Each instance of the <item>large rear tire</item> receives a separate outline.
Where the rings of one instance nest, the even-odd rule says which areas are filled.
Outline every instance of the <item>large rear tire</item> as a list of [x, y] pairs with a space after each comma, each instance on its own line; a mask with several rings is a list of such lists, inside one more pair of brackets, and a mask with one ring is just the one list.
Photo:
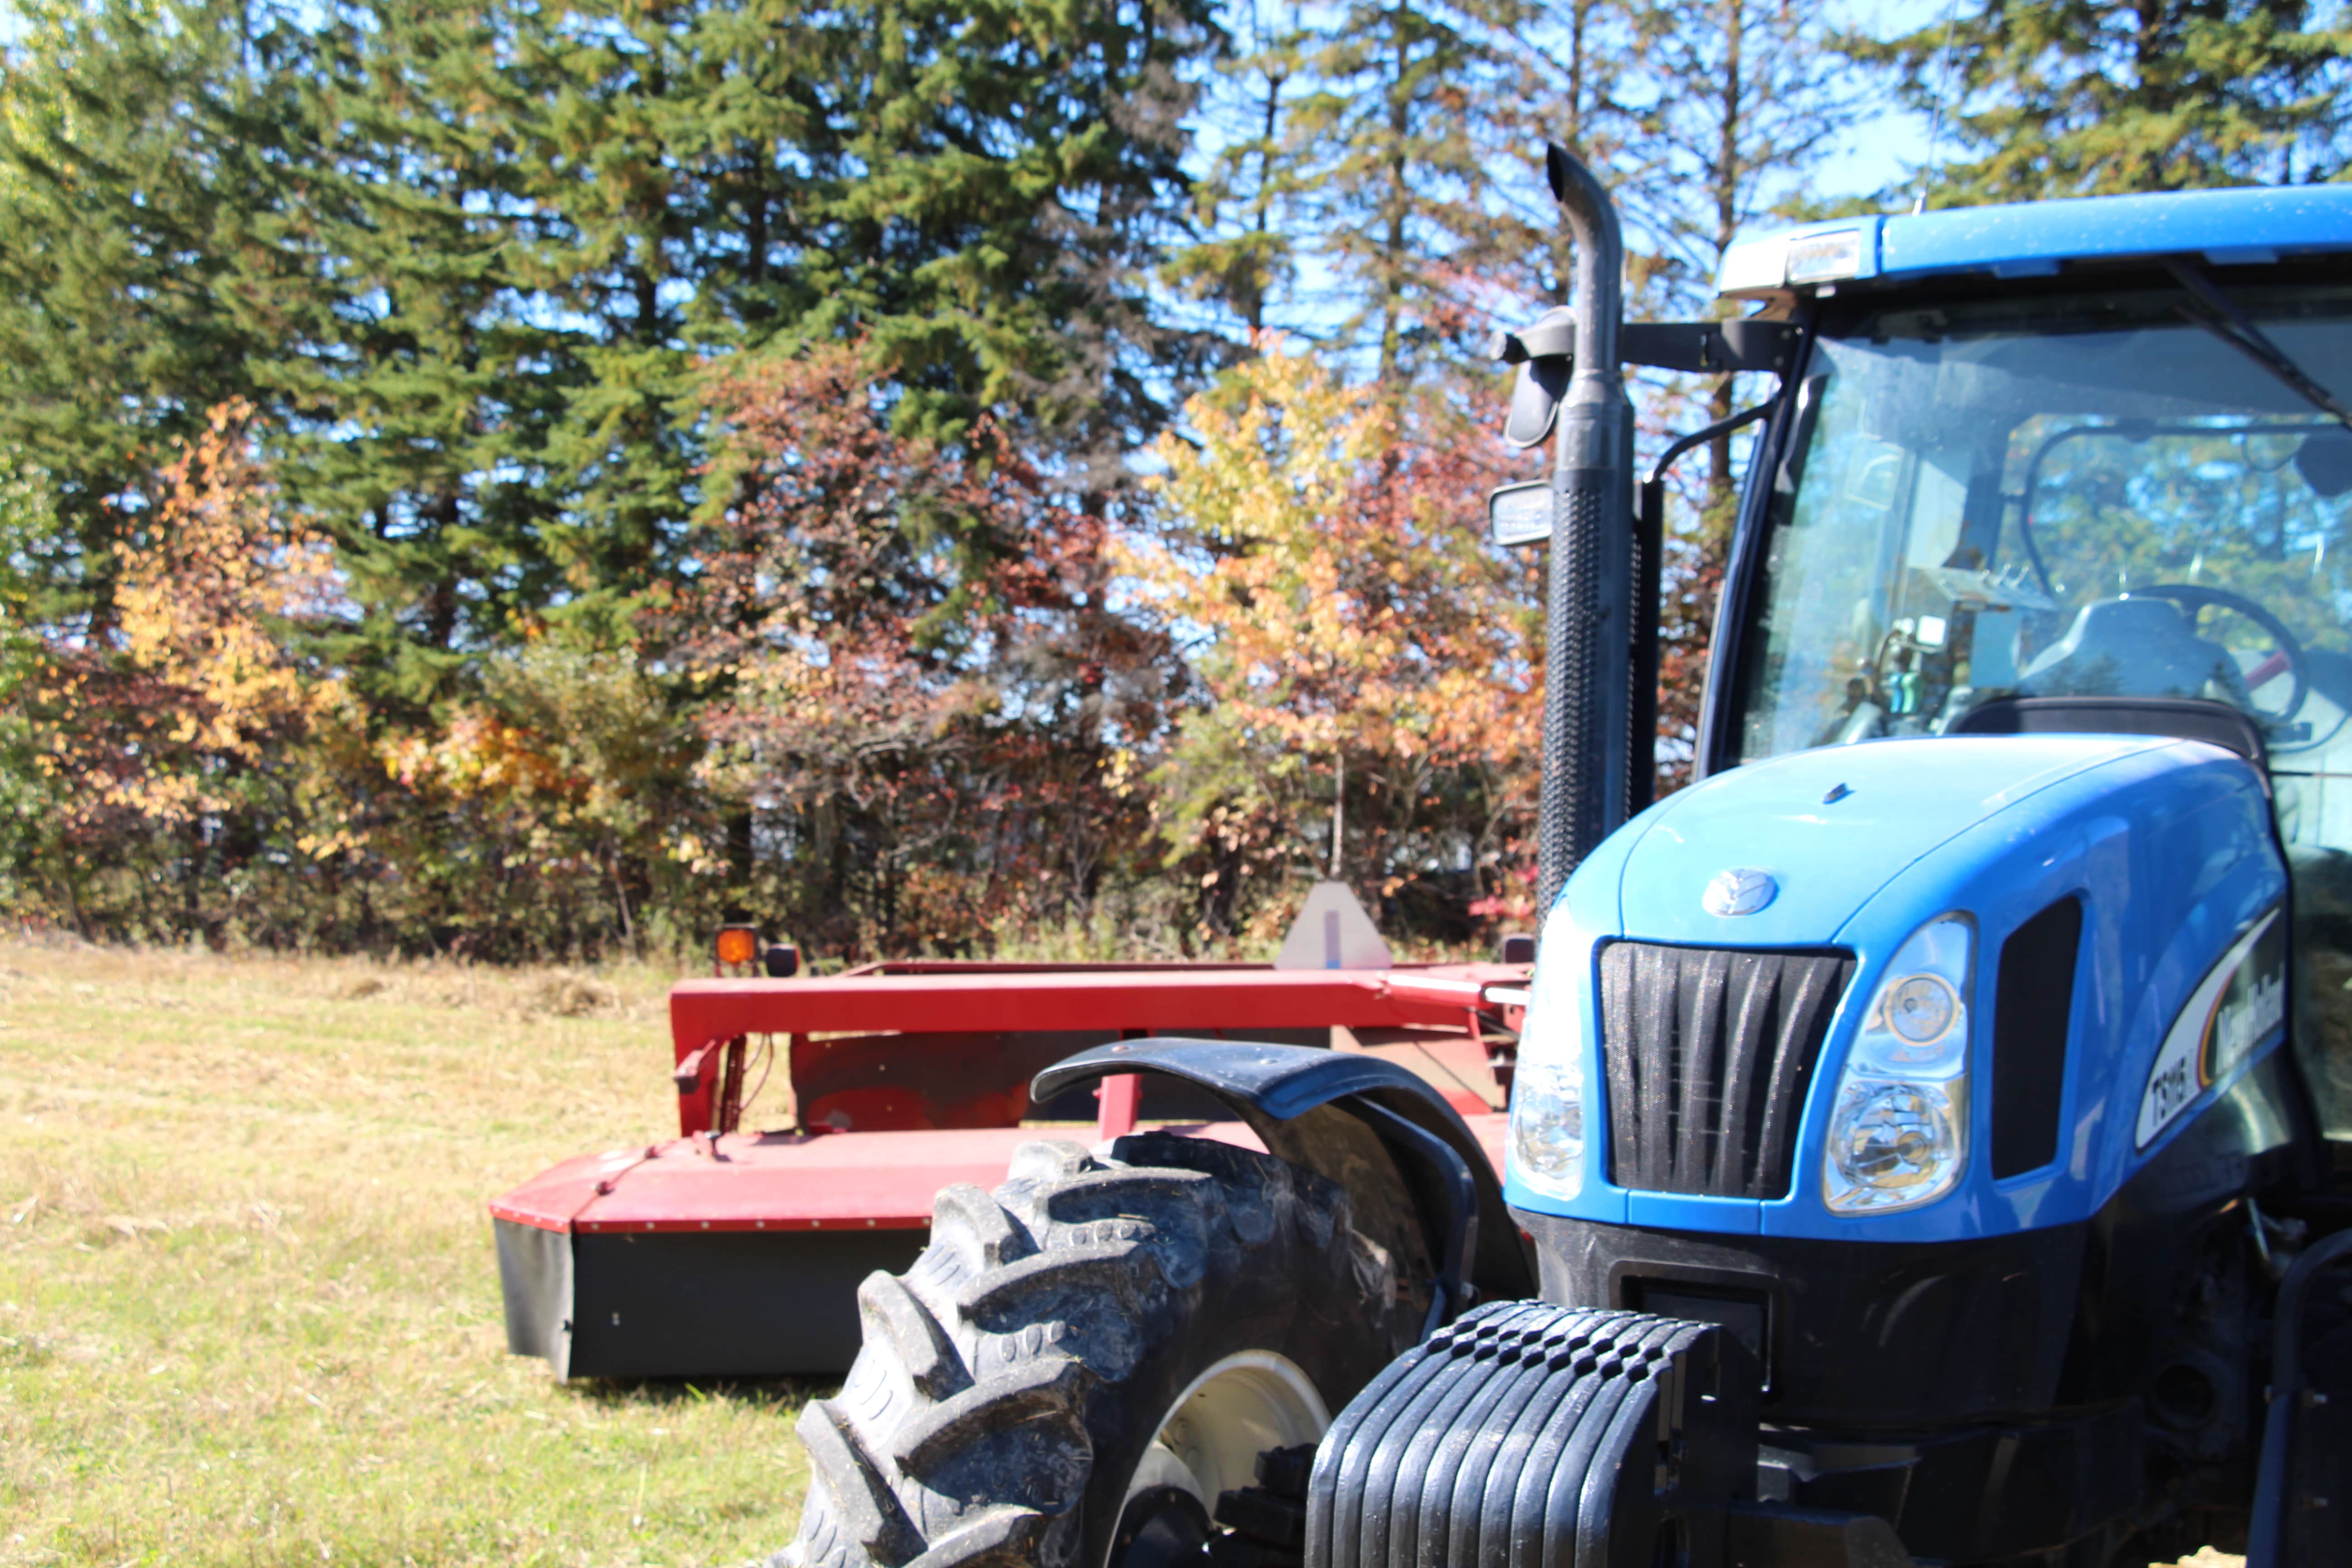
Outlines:
[[1348, 1193], [1326, 1178], [1264, 1154], [1165, 1133], [1122, 1138], [1107, 1162], [1067, 1142], [1024, 1144], [993, 1195], [967, 1184], [939, 1194], [929, 1246], [905, 1275], [872, 1274], [858, 1291], [865, 1342], [839, 1395], [810, 1405], [799, 1426], [813, 1471], [797, 1538], [777, 1561], [802, 1568], [1155, 1568], [1192, 1553], [1209, 1531], [1220, 1491], [1247, 1486], [1256, 1453], [1318, 1439], [1333, 1414], [1418, 1335], [1429, 1296], [1415, 1265], [1353, 1229]]

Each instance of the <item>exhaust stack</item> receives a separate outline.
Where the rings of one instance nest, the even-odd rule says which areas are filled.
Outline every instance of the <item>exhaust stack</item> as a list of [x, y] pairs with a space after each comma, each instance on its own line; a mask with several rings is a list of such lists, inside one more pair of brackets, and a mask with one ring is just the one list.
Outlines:
[[1546, 678], [1539, 832], [1538, 920], [1547, 912], [1570, 872], [1626, 817], [1634, 787], [1631, 765], [1649, 754], [1648, 736], [1634, 736], [1632, 616], [1636, 574], [1632, 493], [1633, 414], [1619, 363], [1623, 245], [1617, 216], [1608, 194], [1592, 174], [1561, 145], [1547, 148], [1547, 176], [1565, 215], [1574, 241], [1575, 359], [1557, 421], [1547, 612]]

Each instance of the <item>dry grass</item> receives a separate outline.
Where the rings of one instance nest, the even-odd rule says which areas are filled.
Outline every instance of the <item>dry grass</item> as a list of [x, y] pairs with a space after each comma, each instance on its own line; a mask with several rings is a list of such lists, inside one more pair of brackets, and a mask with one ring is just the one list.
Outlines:
[[[562, 1156], [665, 1131], [676, 1110], [664, 1065], [667, 975], [646, 971], [581, 974], [108, 951], [0, 942], [0, 1568], [15, 1564], [720, 1563], [765, 1554], [791, 1539], [805, 1471], [791, 1426], [803, 1391], [781, 1384], [709, 1392], [677, 1384], [555, 1385], [540, 1362], [507, 1356], [485, 1200]], [[2189, 1563], [2221, 1568], [2241, 1561], [2209, 1552]]]
[[783, 1384], [709, 1392], [676, 1384], [558, 1386], [540, 1362], [507, 1356], [485, 1200], [563, 1155], [646, 1137], [674, 1124], [660, 973], [578, 975], [113, 951], [0, 942], [0, 1563], [714, 1563], [762, 1555], [790, 1540], [804, 1475], [792, 1421], [803, 1393]]

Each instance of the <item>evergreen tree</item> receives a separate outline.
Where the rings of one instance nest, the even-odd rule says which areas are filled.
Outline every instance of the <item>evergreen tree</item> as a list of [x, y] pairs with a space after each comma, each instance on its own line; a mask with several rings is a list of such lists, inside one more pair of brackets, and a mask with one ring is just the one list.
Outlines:
[[1425, 0], [1350, 0], [1307, 58], [1316, 81], [1294, 109], [1294, 137], [1302, 155], [1296, 184], [1311, 196], [1317, 248], [1343, 289], [1341, 339], [1368, 351], [1375, 380], [1394, 390], [1427, 365], [1457, 357], [1476, 326], [1464, 307], [1472, 264], [1465, 252], [1487, 226], [1487, 178], [1473, 83], [1486, 65], [1480, 40], [1460, 13]]
[[1557, 141], [1598, 170], [1622, 203], [1643, 189], [1650, 153], [1640, 139], [1635, 114], [1644, 97], [1636, 17], [1627, 0], [1486, 0], [1480, 15], [1489, 55], [1500, 68], [1486, 83], [1480, 104], [1496, 222], [1477, 257], [1478, 267], [1526, 311], [1568, 302], [1573, 278], [1572, 245], [1545, 174], [1545, 148]]
[[1206, 176], [1195, 186], [1193, 221], [1182, 242], [1163, 264], [1163, 274], [1185, 294], [1227, 309], [1252, 339], [1277, 323], [1297, 273], [1306, 187], [1291, 137], [1291, 105], [1305, 72], [1303, 51], [1313, 37], [1301, 27], [1295, 5], [1286, 15], [1273, 0], [1251, 0], [1237, 19], [1236, 53], [1215, 63], [1195, 112], [1201, 141], [1210, 154]]
[[1184, 200], [1181, 63], [1216, 42], [1202, 0], [975, 8], [963, 0], [814, 8], [789, 0], [545, 8], [497, 0], [363, 0], [293, 16], [231, 0], [107, 0], [38, 11], [9, 62], [0, 146], [0, 211], [19, 238], [0, 254], [0, 433], [60, 484], [72, 561], [100, 562], [114, 497], [196, 408], [250, 395], [276, 433], [285, 492], [338, 536], [364, 619], [341, 651], [388, 700], [429, 703], [475, 653], [552, 618], [593, 644], [625, 637], [634, 596], [674, 568], [709, 451], [698, 383], [703, 356], [854, 338], [889, 375], [902, 428], [947, 439], [991, 409], [1082, 491], [1116, 488], [1121, 456], [1151, 435], [1216, 344], [1161, 324], [1148, 272]]
[[2336, 178], [2347, 167], [2346, 89], [2352, 33], [2332, 25], [2336, 13], [2296, 0], [1991, 0], [1894, 40], [1847, 39], [1853, 57], [1889, 70], [1905, 98], [1937, 121], [1943, 159], [1925, 174], [1935, 205], [2257, 183], [2307, 183]]
[[16, 8], [22, 30], [0, 64], [0, 443], [52, 486], [51, 532], [20, 542], [30, 614], [104, 626], [110, 622], [114, 549], [168, 443], [198, 432], [211, 405], [251, 390], [250, 366], [285, 327], [285, 299], [299, 271], [255, 229], [300, 159], [287, 137], [291, 84], [274, 76], [272, 49], [239, 13], [210, 14], [165, 0], [129, 0], [99, 8], [35, 0]]
[[1219, 352], [1203, 335], [1163, 328], [1150, 301], [1150, 269], [1176, 227], [1187, 193], [1182, 117], [1192, 98], [1178, 69], [1217, 46], [1212, 9], [1203, 0], [975, 6], [967, 0], [867, 0], [854, 21], [862, 51], [845, 56], [824, 85], [843, 147], [842, 168], [822, 196], [819, 235], [804, 262], [825, 285], [828, 310], [814, 323], [865, 334], [907, 389], [899, 427], [912, 435], [950, 436], [982, 407], [1006, 414], [1024, 437], [1075, 461], [1075, 488], [1093, 491], [1124, 480], [1118, 461], [1167, 419], [1167, 394], [1195, 383]]
[[567, 574], [601, 522], [552, 454], [554, 429], [593, 381], [582, 358], [600, 332], [572, 299], [542, 288], [542, 250], [569, 237], [563, 216], [537, 205], [514, 114], [528, 46], [495, 11], [428, 4], [340, 8], [299, 37], [303, 124], [315, 151], [295, 201], [276, 216], [287, 240], [312, 259], [311, 317], [256, 371], [285, 423], [283, 474], [291, 498], [331, 528], [355, 597], [370, 615], [351, 627], [340, 656], [362, 673], [376, 703], [414, 719], [453, 691], [474, 655], [509, 640], [524, 622], [566, 598], [628, 584], [606, 561]]

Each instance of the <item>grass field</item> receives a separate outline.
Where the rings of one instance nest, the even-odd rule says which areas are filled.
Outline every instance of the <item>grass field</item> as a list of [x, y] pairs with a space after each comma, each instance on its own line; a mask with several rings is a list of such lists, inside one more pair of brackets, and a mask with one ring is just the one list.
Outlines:
[[[708, 1390], [676, 1384], [558, 1386], [538, 1361], [507, 1356], [485, 1199], [564, 1155], [655, 1135], [674, 1125], [660, 973], [570, 974], [101, 950], [0, 942], [0, 1568], [19, 1564], [725, 1564], [767, 1554], [791, 1539], [805, 1473], [791, 1425], [807, 1391], [783, 1383]], [[2208, 1552], [2190, 1562], [2222, 1568], [2240, 1560]]]
[[648, 972], [567, 974], [110, 951], [0, 942], [0, 1564], [724, 1563], [767, 1554], [791, 1539], [804, 1473], [792, 1423], [805, 1392], [784, 1384], [707, 1391], [674, 1384], [559, 1386], [540, 1362], [506, 1355], [486, 1198], [565, 1155], [675, 1127], [662, 995], [669, 976]]

